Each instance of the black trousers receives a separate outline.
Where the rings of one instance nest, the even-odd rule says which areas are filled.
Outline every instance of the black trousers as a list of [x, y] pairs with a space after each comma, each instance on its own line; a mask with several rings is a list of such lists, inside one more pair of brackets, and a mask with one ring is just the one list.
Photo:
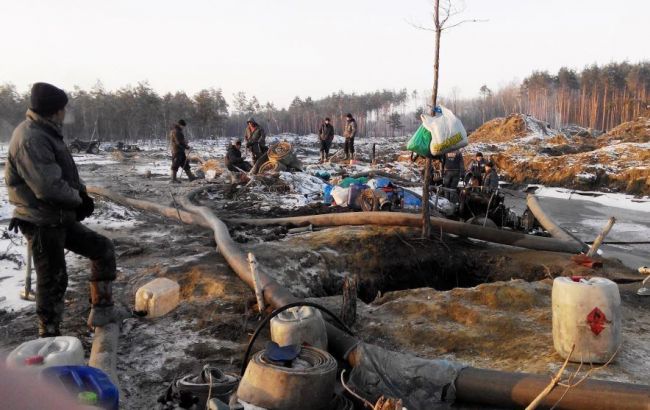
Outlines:
[[268, 147], [260, 145], [259, 143], [254, 143], [249, 145], [250, 150], [251, 149], [253, 160], [254, 163], [268, 151]]
[[111, 240], [91, 230], [78, 222], [66, 226], [40, 227], [27, 222], [22, 222], [19, 227], [24, 236], [30, 241], [37, 278], [36, 301], [36, 314], [43, 325], [53, 324], [58, 325], [62, 322], [64, 297], [68, 283], [68, 278], [64, 253], [66, 249], [85, 257], [91, 259], [90, 281], [113, 281], [116, 276], [116, 264], [114, 246]]
[[344, 150], [346, 155], [347, 156], [351, 156], [355, 153], [354, 146], [354, 137], [350, 138], [345, 138]]
[[172, 154], [172, 164], [171, 168], [174, 173], [176, 173], [180, 167], [187, 172], [191, 171], [190, 168], [189, 162], [186, 155], [184, 151], [180, 151]]
[[328, 158], [332, 142], [331, 140], [320, 140], [320, 151], [325, 153]]

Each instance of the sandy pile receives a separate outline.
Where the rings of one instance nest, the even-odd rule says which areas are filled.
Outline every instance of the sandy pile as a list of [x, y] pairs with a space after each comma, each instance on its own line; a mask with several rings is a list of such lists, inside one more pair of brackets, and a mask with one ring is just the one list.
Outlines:
[[472, 153], [480, 150], [496, 163], [503, 178], [516, 184], [536, 183], [578, 189], [611, 191], [639, 195], [650, 195], [650, 119], [643, 117], [624, 123], [605, 134], [598, 137], [592, 137], [590, 133], [565, 134], [547, 127], [543, 122], [522, 114], [513, 114], [508, 117], [491, 120], [470, 135], [470, 144], [466, 151], [471, 154], [466, 156], [466, 162], [470, 162]]

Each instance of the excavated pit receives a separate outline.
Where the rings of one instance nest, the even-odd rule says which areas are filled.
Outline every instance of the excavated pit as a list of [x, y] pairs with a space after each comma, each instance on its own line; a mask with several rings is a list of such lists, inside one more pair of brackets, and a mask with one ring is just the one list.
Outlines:
[[597, 271], [577, 264], [571, 260], [571, 254], [526, 250], [503, 246], [497, 246], [438, 233], [430, 240], [422, 240], [417, 229], [393, 227], [361, 227], [343, 226], [294, 235], [288, 235], [281, 240], [245, 245], [246, 250], [254, 253], [262, 265], [268, 269], [268, 273], [298, 297], [322, 297], [340, 295], [344, 278], [348, 275], [356, 275], [358, 280], [358, 297], [367, 304], [386, 292], [420, 288], [432, 288], [439, 291], [473, 287], [479, 284], [520, 279], [530, 282], [552, 278], [562, 275], [599, 275], [621, 282], [638, 279], [637, 275], [615, 260], [609, 260]]

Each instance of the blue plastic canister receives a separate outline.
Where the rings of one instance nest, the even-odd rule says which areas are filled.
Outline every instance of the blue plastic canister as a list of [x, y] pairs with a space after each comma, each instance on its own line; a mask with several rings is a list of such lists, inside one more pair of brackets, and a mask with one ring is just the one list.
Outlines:
[[332, 204], [333, 198], [331, 194], [333, 188], [335, 188], [331, 185], [328, 184], [324, 186], [323, 191], [323, 204], [328, 205]]
[[404, 208], [408, 209], [419, 208], [422, 206], [422, 202], [420, 198], [419, 198], [409, 191], [408, 190], [404, 190]]
[[42, 370], [41, 376], [44, 380], [62, 388], [75, 398], [79, 397], [82, 393], [86, 394], [90, 392], [95, 394], [97, 398], [96, 406], [109, 410], [118, 410], [119, 402], [119, 392], [117, 388], [106, 374], [99, 369], [87, 366], [54, 366]]

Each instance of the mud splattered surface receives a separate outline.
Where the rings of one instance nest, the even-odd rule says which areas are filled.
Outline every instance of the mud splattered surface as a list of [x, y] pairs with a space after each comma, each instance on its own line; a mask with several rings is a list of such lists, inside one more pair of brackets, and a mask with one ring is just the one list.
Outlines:
[[[553, 350], [550, 329], [550, 278], [563, 274], [597, 274], [625, 282], [639, 277], [616, 261], [608, 261], [598, 273], [576, 266], [566, 255], [491, 246], [487, 244], [444, 235], [428, 241], [419, 240], [416, 229], [340, 227], [293, 235], [281, 227], [252, 228], [232, 225], [229, 230], [245, 251], [253, 251], [261, 264], [296, 295], [313, 298], [335, 310], [340, 302], [339, 290], [344, 276], [354, 274], [360, 278], [359, 316], [354, 329], [361, 339], [402, 352], [410, 352], [424, 357], [456, 359], [474, 366], [548, 374], [562, 363]], [[122, 207], [98, 198], [96, 212], [87, 225], [111, 238], [116, 246], [119, 270], [114, 292], [118, 301], [132, 309], [136, 288], [156, 277], [169, 277], [181, 285], [181, 306], [161, 319], [131, 318], [125, 321], [120, 338], [118, 368], [124, 409], [150, 408], [172, 379], [197, 370], [209, 362], [226, 371], [237, 372], [250, 334], [258, 323], [253, 292], [236, 277], [216, 248], [211, 232], [202, 228], [186, 226], [165, 218]], [[80, 158], [82, 175], [88, 184], [106, 187], [122, 194], [173, 207], [182, 195], [206, 181], [169, 185], [166, 174], [166, 153], [154, 148], [125, 158]], [[321, 205], [306, 189], [312, 186], [287, 176], [259, 182], [249, 190], [224, 178], [214, 181], [219, 186], [200, 198], [222, 218], [300, 215], [338, 211]], [[647, 383], [650, 354], [648, 301], [635, 295], [638, 284], [621, 285], [624, 308], [624, 345], [616, 362], [598, 376], [615, 380]], [[87, 286], [88, 264], [81, 258], [67, 254], [70, 283], [66, 297], [63, 333], [79, 337], [88, 353], [92, 339], [84, 324], [89, 311]], [[0, 304], [0, 355], [21, 343], [37, 336], [33, 304], [6, 301]], [[7, 278], [0, 278], [0, 285], [19, 291], [24, 271], [20, 263], [24, 246], [19, 236], [7, 233], [7, 239], [17, 243], [8, 253], [15, 255], [16, 261], [3, 261]], [[413, 165], [390, 161], [381, 168], [417, 180], [417, 170]], [[320, 165], [305, 161], [312, 170], [341, 170], [342, 164]], [[204, 157], [221, 156], [220, 146], [207, 148]], [[368, 169], [366, 165], [360, 164], [344, 167], [350, 174]], [[380, 156], [392, 157], [396, 149], [379, 149]], [[276, 198], [286, 198], [287, 193], [296, 198], [277, 205]], [[269, 334], [263, 334], [255, 350], [262, 348]], [[370, 145], [360, 144], [361, 157]], [[303, 180], [316, 184], [312, 177]]]

